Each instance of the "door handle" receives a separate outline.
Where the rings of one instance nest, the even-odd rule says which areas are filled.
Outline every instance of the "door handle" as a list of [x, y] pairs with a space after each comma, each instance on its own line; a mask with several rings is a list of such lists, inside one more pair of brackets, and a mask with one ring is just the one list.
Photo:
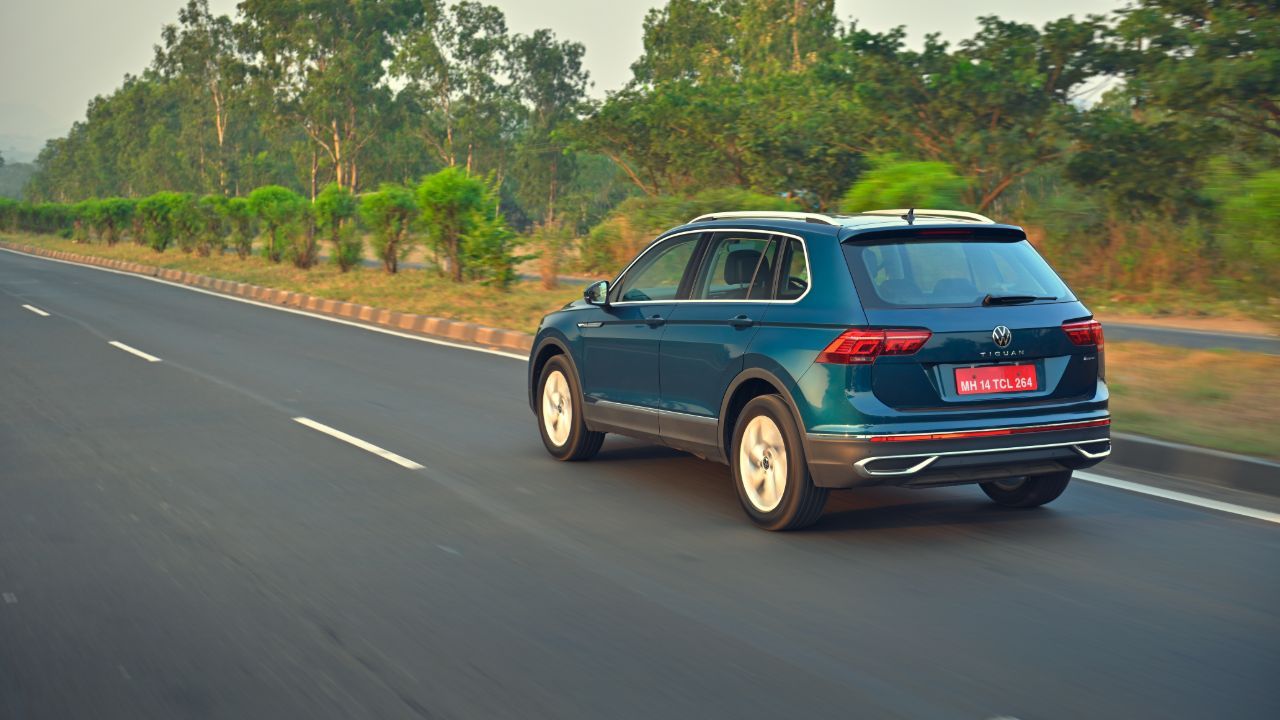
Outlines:
[[728, 324], [736, 328], [742, 328], [749, 327], [755, 324], [755, 321], [751, 318], [745, 315], [738, 315], [728, 320]]
[[654, 315], [644, 319], [646, 320], [643, 321], [651, 327], [657, 327], [665, 324], [666, 320], [662, 315]]

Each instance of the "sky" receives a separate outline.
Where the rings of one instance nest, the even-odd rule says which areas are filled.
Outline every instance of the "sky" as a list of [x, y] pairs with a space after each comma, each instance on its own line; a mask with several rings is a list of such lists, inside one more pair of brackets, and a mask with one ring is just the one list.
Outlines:
[[[138, 74], [151, 62], [162, 24], [176, 21], [177, 10], [186, 0], [3, 0], [0, 4], [0, 151], [9, 161], [30, 160], [47, 138], [64, 135], [74, 121], [82, 118], [89, 99], [119, 87], [125, 73]], [[504, 10], [510, 30], [524, 34], [548, 26], [560, 37], [581, 42], [586, 46], [585, 63], [594, 83], [590, 94], [599, 97], [622, 86], [630, 77], [630, 64], [641, 54], [641, 23], [648, 9], [662, 4], [661, 0], [486, 0]], [[977, 28], [976, 17], [988, 14], [1038, 25], [1069, 14], [1107, 13], [1125, 4], [1119, 0], [836, 0], [837, 13], [843, 20], [856, 19], [861, 27], [879, 31], [905, 24], [910, 42], [917, 45], [926, 33], [936, 31], [952, 42], [971, 35]], [[215, 13], [234, 13], [236, 0], [209, 0]]]

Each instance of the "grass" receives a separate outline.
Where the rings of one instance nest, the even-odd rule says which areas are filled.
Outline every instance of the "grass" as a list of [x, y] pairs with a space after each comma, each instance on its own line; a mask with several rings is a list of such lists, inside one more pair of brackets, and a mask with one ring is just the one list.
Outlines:
[[1115, 429], [1174, 441], [1271, 458], [1280, 457], [1280, 357], [1229, 350], [1193, 350], [1132, 342], [1108, 342], [1106, 349], [1106, 364]]
[[77, 243], [54, 236], [9, 234], [0, 236], [10, 241], [81, 254], [113, 258], [285, 290], [304, 292], [321, 297], [407, 312], [472, 322], [493, 327], [534, 332], [542, 316], [580, 295], [581, 288], [565, 285], [553, 290], [543, 290], [539, 282], [516, 282], [506, 290], [474, 284], [456, 284], [427, 270], [405, 269], [393, 275], [378, 268], [359, 267], [342, 274], [334, 264], [322, 263], [309, 270], [301, 270], [286, 262], [275, 264], [256, 254], [243, 260], [232, 254], [215, 257], [200, 257], [171, 248], [163, 254], [127, 241], [110, 247], [100, 243]]
[[[1116, 430], [1253, 455], [1280, 459], [1280, 357], [1226, 350], [1192, 350], [1140, 343], [1112, 342], [1108, 344], [1106, 362]], [[343, 274], [327, 263], [305, 272], [286, 263], [274, 265], [257, 255], [241, 261], [232, 255], [202, 258], [172, 250], [163, 254], [126, 242], [111, 248], [101, 244], [79, 244], [56, 237], [21, 235], [4, 239], [65, 251], [116, 258], [396, 310], [469, 321], [491, 326], [533, 332], [542, 316], [577, 296], [580, 288], [565, 286], [548, 292], [533, 282], [518, 282], [507, 291], [475, 285], [458, 285], [425, 270], [406, 270], [392, 276], [378, 269], [362, 268]]]
[[1115, 290], [1072, 285], [1072, 291], [1083, 302], [1105, 322], [1108, 317], [1137, 317], [1157, 320], [1175, 318], [1185, 321], [1234, 321], [1235, 330], [1259, 333], [1280, 333], [1280, 298], [1246, 298], [1224, 299], [1182, 288], [1171, 288], [1150, 292], [1123, 292]]

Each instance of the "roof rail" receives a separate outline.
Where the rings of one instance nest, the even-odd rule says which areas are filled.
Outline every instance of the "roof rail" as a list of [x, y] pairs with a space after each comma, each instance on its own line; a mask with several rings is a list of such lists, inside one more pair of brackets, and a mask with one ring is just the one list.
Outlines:
[[[914, 217], [926, 217], [953, 218], [986, 223], [996, 222], [990, 218], [980, 214], [964, 211], [914, 208]], [[862, 211], [857, 214], [864, 215], [889, 216], [905, 217], [910, 209], [904, 208], [900, 209], [889, 209]]]
[[835, 225], [840, 224], [830, 216], [822, 214], [788, 211], [731, 211], [727, 212], [711, 213], [699, 216], [688, 222], [693, 223], [722, 219], [741, 218], [786, 219], [820, 224]]

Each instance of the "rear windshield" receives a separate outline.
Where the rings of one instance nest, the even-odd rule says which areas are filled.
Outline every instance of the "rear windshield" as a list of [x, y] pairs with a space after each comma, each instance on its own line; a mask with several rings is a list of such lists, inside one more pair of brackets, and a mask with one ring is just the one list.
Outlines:
[[844, 252], [864, 306], [903, 307], [977, 306], [989, 302], [1059, 302], [1076, 300], [1063, 282], [1026, 240], [988, 240], [942, 241], [907, 239], [889, 239], [877, 241], [844, 243]]

